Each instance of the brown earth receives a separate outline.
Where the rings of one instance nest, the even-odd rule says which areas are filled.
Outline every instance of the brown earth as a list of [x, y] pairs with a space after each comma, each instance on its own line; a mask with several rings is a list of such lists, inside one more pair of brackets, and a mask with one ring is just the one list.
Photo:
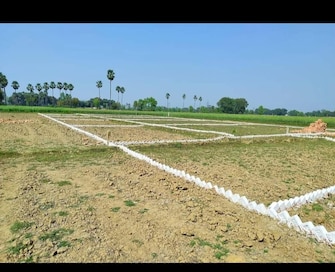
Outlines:
[[[124, 263], [209, 263], [243, 262], [258, 263], [335, 262], [334, 246], [325, 244], [294, 230], [269, 217], [249, 211], [219, 195], [213, 190], [204, 189], [128, 155], [118, 148], [105, 146], [74, 131], [36, 114], [0, 113], [0, 229], [0, 262], [24, 262], [57, 263], [61, 262]], [[262, 190], [267, 191], [271, 190], [270, 185], [263, 185]], [[157, 138], [154, 130], [150, 130], [153, 138]], [[159, 137], [165, 137], [161, 130]]]

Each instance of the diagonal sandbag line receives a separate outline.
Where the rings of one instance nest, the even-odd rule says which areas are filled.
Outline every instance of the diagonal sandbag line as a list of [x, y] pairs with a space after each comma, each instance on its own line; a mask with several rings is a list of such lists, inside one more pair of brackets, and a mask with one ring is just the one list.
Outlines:
[[[134, 157], [147, 162], [153, 166], [179, 177], [186, 179], [188, 181], [196, 183], [197, 185], [206, 189], [212, 189], [214, 188], [217, 193], [224, 196], [231, 201], [240, 205], [252, 211], [255, 211], [260, 214], [272, 217], [273, 218], [279, 220], [280, 223], [284, 223], [298, 231], [306, 234], [315, 238], [320, 242], [324, 242], [328, 244], [335, 244], [335, 231], [331, 232], [327, 231], [324, 226], [314, 226], [312, 222], [302, 222], [298, 215], [290, 216], [288, 212], [285, 210], [278, 212], [274, 206], [276, 202], [272, 203], [269, 208], [262, 204], [258, 204], [254, 201], [250, 201], [244, 196], [241, 197], [239, 194], [233, 194], [231, 190], [226, 190], [222, 187], [214, 186], [209, 182], [202, 181], [200, 178], [190, 175], [181, 170], [175, 169], [160, 163], [144, 155], [129, 149], [125, 146], [116, 144], [108, 141], [93, 134], [68, 124], [46, 115], [39, 113], [40, 115], [88, 136], [110, 146], [118, 147], [128, 154]], [[328, 192], [331, 193], [335, 191], [335, 187], [333, 186], [321, 191], [323, 195]]]

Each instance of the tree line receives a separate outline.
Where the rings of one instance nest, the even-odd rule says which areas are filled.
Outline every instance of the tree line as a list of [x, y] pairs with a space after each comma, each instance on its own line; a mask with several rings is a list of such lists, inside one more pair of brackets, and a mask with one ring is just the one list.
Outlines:
[[[194, 104], [185, 109], [184, 104], [186, 98], [186, 94], [182, 94], [183, 108], [174, 107], [170, 107], [169, 100], [171, 96], [169, 92], [165, 93], [166, 102], [166, 106], [158, 106], [157, 100], [152, 97], [143, 98], [134, 101], [132, 105], [129, 104], [123, 105], [123, 95], [126, 89], [122, 86], [116, 86], [115, 90], [118, 94], [117, 101], [112, 100], [112, 82], [115, 78], [115, 73], [110, 68], [107, 72], [107, 78], [110, 82], [110, 92], [109, 99], [101, 98], [100, 93], [100, 89], [104, 86], [101, 80], [96, 81], [96, 86], [98, 89], [98, 96], [90, 99], [86, 101], [82, 101], [72, 96], [74, 85], [66, 82], [53, 82], [55, 81], [34, 84], [36, 85], [29, 84], [25, 87], [28, 92], [18, 92], [20, 85], [17, 80], [12, 81], [11, 86], [15, 92], [8, 98], [6, 94], [6, 88], [8, 85], [8, 81], [5, 75], [0, 72], [0, 104], [35, 106], [88, 107], [115, 109], [122, 109], [142, 111], [180, 111], [217, 113], [240, 114], [275, 115], [302, 116], [335, 116], [335, 111], [321, 110], [303, 113], [305, 112], [294, 110], [289, 111], [284, 108], [269, 109], [261, 106], [254, 110], [247, 109], [248, 103], [245, 98], [238, 98], [222, 97], [216, 104], [216, 106], [205, 106], [201, 105], [202, 97], [195, 95], [193, 97]], [[54, 89], [59, 89], [59, 96], [57, 99], [54, 95]], [[52, 90], [52, 95], [47, 91]], [[35, 94], [34, 90], [38, 91]], [[197, 107], [196, 102], [199, 103]]]

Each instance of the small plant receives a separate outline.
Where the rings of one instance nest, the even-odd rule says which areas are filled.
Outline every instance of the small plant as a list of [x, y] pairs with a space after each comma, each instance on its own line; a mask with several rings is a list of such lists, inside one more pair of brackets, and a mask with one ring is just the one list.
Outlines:
[[20, 251], [25, 249], [25, 247], [26, 249], [28, 245], [25, 245], [21, 242], [20, 241], [17, 245], [10, 247], [9, 247], [7, 251], [8, 251], [8, 253], [17, 255], [21, 252]]
[[60, 181], [56, 183], [60, 186], [71, 185], [72, 183], [70, 181], [64, 180], [62, 181]]
[[96, 196], [101, 196], [105, 195], [105, 193], [97, 193]]
[[159, 255], [157, 253], [153, 253], [151, 254], [153, 258], [155, 258]]
[[16, 221], [10, 228], [10, 229], [12, 233], [16, 233], [23, 229], [26, 229], [33, 225], [33, 223], [31, 222], [25, 222], [27, 221], [22, 222]]
[[130, 200], [126, 200], [125, 202], [124, 200], [125, 205], [129, 207], [134, 206], [135, 206], [135, 203], [134, 202]]
[[58, 215], [61, 216], [67, 216], [68, 214], [69, 213], [65, 211], [62, 211], [58, 212]]
[[142, 214], [148, 211], [148, 209], [146, 208], [142, 209], [138, 212]]
[[221, 259], [223, 255], [224, 256], [228, 256], [226, 255], [230, 252], [229, 251], [228, 249], [223, 250], [225, 251], [220, 251], [215, 253], [215, 257], [218, 259]]
[[143, 242], [137, 239], [136, 239], [131, 242], [135, 243], [140, 246], [144, 244]]
[[39, 237], [40, 240], [45, 241], [49, 239], [49, 240], [53, 241], [57, 241], [61, 239], [66, 235], [69, 235], [73, 233], [73, 230], [69, 229], [60, 228], [60, 229], [52, 231], [52, 232], [44, 234]]
[[111, 207], [111, 211], [116, 212], [118, 212], [120, 209], [120, 207], [113, 207], [112, 209]]
[[62, 240], [64, 241], [60, 241], [57, 246], [58, 248], [63, 247], [70, 247], [71, 245], [71, 243], [67, 241], [66, 241]]
[[323, 207], [319, 204], [315, 203], [312, 205], [312, 210], [315, 211], [319, 212], [317, 211], [323, 211]]
[[266, 248], [262, 251], [265, 253], [268, 253], [269, 252], [268, 248]]
[[43, 178], [39, 181], [42, 183], [47, 183], [51, 182], [51, 180], [47, 178]]
[[46, 210], [54, 207], [55, 205], [55, 203], [53, 202], [47, 202], [45, 203], [40, 205], [39, 208], [42, 210]]
[[91, 212], [95, 210], [96, 209], [92, 206], [90, 206], [86, 209]]
[[112, 198], [111, 199], [115, 197], [114, 195], [109, 195], [108, 198]]
[[85, 195], [84, 196], [80, 196], [79, 198], [79, 202], [82, 203], [86, 201], [87, 199], [88, 201], [89, 196]]
[[29, 232], [30, 233], [26, 233], [24, 236], [24, 238], [29, 239], [33, 237], [33, 234]]

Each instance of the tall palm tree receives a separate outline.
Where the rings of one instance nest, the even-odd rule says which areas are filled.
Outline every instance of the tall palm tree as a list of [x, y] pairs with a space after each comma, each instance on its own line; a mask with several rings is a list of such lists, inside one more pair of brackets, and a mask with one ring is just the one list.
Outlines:
[[183, 101], [183, 109], [184, 107], [184, 102], [186, 98], [186, 94], [184, 94], [182, 95]]
[[111, 110], [111, 83], [114, 79], [115, 78], [115, 74], [113, 70], [109, 69], [107, 72], [107, 77], [110, 82], [110, 99], [109, 103], [110, 101], [109, 105], [110, 103], [109, 107]]
[[50, 83], [50, 87], [52, 90], [52, 96], [54, 96], [54, 92], [53, 91], [56, 87], [56, 85], [54, 81], [51, 81]]
[[63, 84], [63, 88], [65, 92], [65, 97], [67, 93], [66, 92], [68, 89], [68, 83], [64, 82]]
[[116, 90], [118, 94], [118, 103], [119, 101], [119, 94], [121, 90], [121, 88], [122, 87], [118, 86], [117, 85]]
[[169, 108], [168, 105], [168, 101], [170, 97], [170, 94], [168, 93], [166, 93], [167, 105], [167, 110]]
[[40, 93], [43, 87], [42, 86], [40, 83], [37, 83], [35, 86], [35, 87], [39, 94], [38, 97], [39, 95], [39, 101], [38, 105], [40, 105]]
[[69, 83], [71, 84], [67, 84], [67, 87], [70, 92], [70, 97], [71, 95], [70, 100], [70, 105], [72, 108], [72, 94], [71, 94], [74, 88], [73, 84]]
[[48, 96], [48, 91], [50, 88], [50, 86], [48, 82], [44, 82], [43, 86], [44, 92], [45, 90], [45, 95], [44, 104], [47, 104]]
[[63, 83], [62, 82], [58, 82], [57, 85], [58, 90], [59, 88], [60, 96], [58, 97], [61, 97], [61, 91], [63, 88]]
[[18, 82], [17, 81], [13, 81], [11, 85], [11, 86], [14, 90], [15, 94], [17, 89], [18, 90], [20, 86]]
[[100, 89], [102, 88], [103, 84], [101, 80], [100, 80], [96, 82], [96, 86], [99, 90], [99, 102], [100, 100]]
[[33, 104], [30, 102], [33, 102], [33, 94], [34, 88], [32, 84], [28, 84], [26, 88], [30, 94], [30, 98], [29, 101], [30, 103], [28, 104]]
[[193, 98], [194, 100], [194, 110], [196, 106], [196, 103], [197, 99], [198, 99], [196, 95], [195, 94]]
[[198, 98], [199, 102], [199, 107], [201, 107], [202, 97], [201, 96]]
[[122, 86], [120, 91], [121, 93], [121, 106], [123, 103], [123, 95], [125, 91], [125, 88], [123, 87]]
[[70, 94], [73, 90], [74, 89], [74, 85], [70, 83], [71, 84], [67, 84], [67, 88], [70, 92]]
[[3, 87], [4, 91], [4, 98], [5, 104], [7, 104], [7, 100], [6, 93], [5, 89], [8, 84], [8, 81], [5, 75], [3, 75], [0, 71], [0, 89], [2, 89]]
[[26, 88], [30, 93], [33, 93], [34, 88], [32, 84], [28, 84]]

